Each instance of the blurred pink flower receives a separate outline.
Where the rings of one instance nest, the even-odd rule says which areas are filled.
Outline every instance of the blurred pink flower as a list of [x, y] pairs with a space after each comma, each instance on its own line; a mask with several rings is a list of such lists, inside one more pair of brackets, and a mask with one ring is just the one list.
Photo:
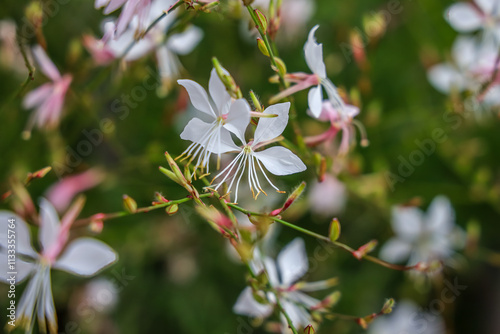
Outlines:
[[41, 128], [55, 128], [59, 123], [65, 96], [72, 80], [72, 76], [68, 74], [62, 76], [53, 63], [48, 57], [44, 50], [41, 46], [38, 45], [33, 48], [33, 55], [41, 70], [52, 82], [47, 83], [26, 94], [23, 103], [23, 107], [29, 109], [35, 108], [36, 109], [33, 113], [28, 123], [27, 129], [29, 133], [35, 123]]
[[312, 212], [324, 216], [331, 216], [340, 212], [344, 209], [346, 201], [346, 189], [343, 183], [333, 176], [328, 174], [326, 174], [322, 182], [315, 182], [313, 185], [309, 195], [309, 203]]
[[105, 7], [104, 14], [107, 15], [122, 7], [122, 10], [116, 22], [116, 38], [120, 37], [135, 17], [137, 17], [139, 24], [136, 31], [144, 31], [147, 27], [147, 21], [152, 1], [150, 0], [95, 0], [95, 8], [100, 8]]
[[106, 22], [104, 26], [104, 33], [103, 37], [99, 40], [93, 36], [89, 35], [83, 35], [83, 44], [88, 51], [91, 55], [97, 65], [106, 65], [112, 62], [116, 57], [115, 52], [110, 47], [108, 42], [114, 35], [115, 26], [113, 22]]
[[63, 212], [69, 205], [74, 197], [79, 193], [96, 186], [104, 179], [104, 174], [98, 170], [92, 169], [82, 173], [66, 177], [61, 180], [49, 188], [46, 194], [47, 199], [51, 202], [58, 212]]

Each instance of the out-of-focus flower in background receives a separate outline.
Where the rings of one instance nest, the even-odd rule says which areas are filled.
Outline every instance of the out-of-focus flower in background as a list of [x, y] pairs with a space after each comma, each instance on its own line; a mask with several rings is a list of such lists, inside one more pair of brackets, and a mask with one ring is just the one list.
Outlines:
[[392, 227], [396, 235], [385, 243], [380, 252], [380, 257], [385, 260], [391, 262], [401, 262], [408, 258], [408, 265], [414, 265], [420, 262], [427, 264], [434, 260], [442, 261], [446, 262], [454, 254], [454, 250], [462, 248], [465, 242], [465, 234], [461, 228], [455, 225], [455, 214], [450, 202], [445, 196], [438, 196], [431, 203], [426, 213], [419, 209], [414, 207], [394, 207], [392, 211]]
[[41, 46], [37, 45], [33, 49], [33, 56], [41, 71], [52, 81], [43, 85], [28, 93], [23, 100], [23, 106], [27, 109], [35, 109], [29, 120], [24, 136], [28, 138], [32, 128], [35, 124], [40, 128], [53, 129], [59, 124], [66, 94], [72, 81], [72, 77], [69, 73], [62, 76], [52, 61], [50, 60], [45, 51]]
[[347, 193], [345, 185], [335, 177], [326, 173], [322, 182], [315, 181], [313, 184], [309, 193], [308, 201], [312, 212], [325, 217], [329, 217], [342, 212], [345, 206], [347, 198]]
[[386, 334], [390, 333], [397, 334], [445, 334], [446, 332], [444, 322], [441, 315], [423, 311], [417, 307], [417, 306], [413, 301], [406, 301], [397, 302], [392, 313], [375, 319], [368, 328], [368, 334]]
[[138, 22], [135, 32], [139, 34], [144, 31], [148, 25], [147, 20], [152, 0], [95, 0], [95, 8], [98, 9], [104, 7], [104, 14], [107, 15], [117, 10], [121, 7], [122, 9], [119, 17], [116, 22], [116, 37], [120, 37], [132, 21], [135, 18]]

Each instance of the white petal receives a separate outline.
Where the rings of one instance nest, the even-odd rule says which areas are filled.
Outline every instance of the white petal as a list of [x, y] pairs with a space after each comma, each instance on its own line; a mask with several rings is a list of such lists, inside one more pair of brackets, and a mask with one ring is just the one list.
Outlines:
[[107, 5], [109, 1], [110, 0], [95, 0], [94, 5], [95, 8], [98, 9], [99, 9]]
[[40, 67], [40, 70], [48, 77], [54, 81], [60, 80], [61, 76], [59, 72], [56, 67], [47, 55], [44, 49], [39, 45], [33, 46], [33, 54], [35, 59]]
[[412, 241], [416, 239], [422, 232], [423, 213], [420, 209], [413, 207], [394, 207], [392, 210], [392, 225], [393, 229], [397, 236], [406, 241]]
[[449, 64], [441, 64], [431, 67], [427, 74], [428, 79], [434, 88], [443, 93], [447, 94], [453, 89], [457, 89], [461, 92], [465, 87], [465, 80], [462, 74], [453, 66]]
[[[211, 97], [214, 102], [217, 109], [216, 112], [219, 115], [225, 114], [229, 110], [222, 110], [227, 108], [228, 103], [231, 101], [231, 97], [227, 91], [225, 87], [214, 68], [211, 72], [209, 83], [209, 92]], [[223, 70], [227, 73], [229, 72]]]
[[[303, 328], [312, 323], [312, 320], [310, 316], [304, 309], [285, 299], [286, 300], [282, 300], [282, 305], [285, 311], [288, 315], [294, 327], [299, 328]], [[286, 321], [283, 321], [283, 333], [289, 333], [288, 325]]]
[[321, 300], [319, 300], [299, 291], [293, 291], [288, 293], [287, 298], [291, 300], [295, 301], [309, 308], [313, 307], [319, 304]]
[[309, 33], [307, 42], [305, 43], [304, 48], [306, 63], [313, 73], [317, 75], [322, 78], [326, 78], [326, 72], [325, 65], [323, 59], [322, 44], [317, 44], [314, 36], [315, 32], [319, 27], [319, 25], [314, 26]]
[[455, 218], [455, 214], [450, 202], [445, 196], [438, 196], [433, 200], [428, 209], [427, 214], [427, 225], [424, 227], [427, 228], [428, 232], [443, 235], [448, 235], [452, 230], [454, 226]]
[[26, 95], [23, 101], [23, 107], [27, 109], [29, 109], [42, 104], [51, 94], [55, 86], [51, 83], [47, 83], [31, 91], [27, 94]]
[[243, 315], [256, 318], [264, 318], [270, 315], [273, 309], [271, 305], [265, 305], [258, 302], [253, 298], [252, 291], [251, 287], [246, 287], [241, 293], [238, 298], [233, 308], [233, 312], [237, 314]]
[[181, 33], [173, 35], [168, 39], [167, 46], [170, 50], [180, 55], [185, 55], [189, 53], [196, 47], [203, 37], [203, 30], [195, 26], [191, 26]]
[[313, 117], [317, 118], [320, 116], [322, 109], [322, 88], [319, 84], [318, 86], [314, 87], [311, 88], [308, 93], [308, 103], [309, 109]]
[[482, 23], [482, 19], [480, 14], [476, 8], [472, 5], [468, 3], [462, 2], [451, 5], [445, 14], [445, 18], [450, 24], [454, 29], [460, 32], [467, 32], [475, 30], [481, 27]]
[[[25, 223], [23, 219], [17, 215], [9, 211], [2, 210], [0, 213], [0, 224], [1, 228], [0, 233], [0, 248], [4, 248], [6, 249], [9, 243], [8, 235], [8, 231], [11, 230], [15, 233], [9, 233], [15, 236], [15, 241], [16, 253], [21, 254], [27, 255], [33, 257], [38, 256], [32, 247], [31, 243], [31, 239], [29, 226]], [[7, 226], [10, 225], [9, 219], [15, 219], [14, 230]]]
[[[216, 128], [215, 122], [213, 123], [207, 123], [197, 118], [193, 118], [186, 126], [180, 136], [184, 140], [189, 140], [196, 143], [200, 144], [207, 135], [209, 133], [213, 131], [219, 131], [221, 139], [220, 143], [217, 141], [211, 143], [213, 144], [209, 146], [209, 150], [213, 153], [217, 154], [237, 150], [239, 150], [239, 147], [235, 145], [228, 130], [221, 127]], [[202, 145], [206, 148], [206, 142]]]
[[296, 238], [286, 246], [279, 254], [277, 258], [277, 262], [280, 273], [281, 281], [284, 286], [289, 286], [300, 278], [305, 275], [309, 267], [307, 255], [303, 238]]
[[276, 262], [272, 259], [268, 257], [263, 258], [263, 263], [267, 273], [269, 281], [272, 287], [278, 287], [280, 284], [278, 273], [278, 268], [277, 270]]
[[57, 212], [51, 203], [47, 199], [42, 198], [40, 202], [40, 218], [39, 241], [44, 251], [45, 250], [49, 249], [56, 241], [58, 237], [60, 229], [60, 221]]
[[485, 14], [494, 14], [495, 10], [497, 14], [500, 9], [499, 6], [500, 6], [500, 2], [497, 0], [475, 0], [476, 3], [483, 12]]
[[205, 90], [197, 83], [191, 80], [177, 80], [178, 83], [184, 87], [185, 87], [189, 95], [191, 102], [196, 109], [207, 114], [212, 116], [212, 117], [216, 118], [216, 115], [213, 110], [208, 99], [208, 96]]
[[270, 106], [264, 110], [263, 114], [275, 114], [279, 116], [275, 117], [269, 118], [262, 117], [260, 118], [254, 134], [254, 141], [253, 145], [273, 139], [277, 137], [282, 134], [288, 123], [289, 115], [290, 101], [285, 103], [280, 103]]
[[490, 88], [489, 88], [487, 92], [484, 97], [483, 102], [489, 107], [495, 106], [499, 106], [500, 104], [500, 85], [496, 85]]
[[17, 255], [15, 261], [15, 265], [14, 270], [9, 267], [7, 249], [3, 248], [0, 248], [0, 281], [8, 284], [7, 280], [12, 276], [7, 273], [11, 272], [15, 272], [15, 284], [19, 284], [28, 277], [28, 276], [33, 270], [36, 266], [34, 263], [25, 261]]
[[467, 70], [478, 61], [478, 50], [479, 48], [477, 40], [469, 36], [460, 36], [455, 39], [452, 48], [452, 53], [453, 57], [459, 68], [463, 70]]
[[259, 152], [254, 153], [255, 157], [259, 159], [263, 163], [267, 170], [275, 175], [287, 175], [303, 171], [307, 169], [307, 168], [298, 156], [297, 156], [288, 149], [280, 146], [275, 146]]
[[224, 127], [236, 135], [240, 139], [242, 143], [246, 143], [245, 138], [245, 132], [247, 127], [250, 122], [250, 107], [248, 103], [245, 99], [238, 99], [231, 104]]
[[80, 238], [70, 243], [65, 251], [52, 267], [82, 276], [92, 276], [117, 260], [117, 255], [113, 249], [101, 241], [91, 238]]
[[405, 260], [409, 257], [411, 251], [412, 245], [405, 241], [401, 240], [397, 238], [391, 238], [384, 244], [380, 251], [379, 256], [384, 260], [393, 263], [399, 263]]

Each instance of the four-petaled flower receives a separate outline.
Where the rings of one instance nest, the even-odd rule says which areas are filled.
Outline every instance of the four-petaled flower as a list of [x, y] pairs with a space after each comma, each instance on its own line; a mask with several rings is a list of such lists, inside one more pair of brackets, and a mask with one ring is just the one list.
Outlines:
[[235, 134], [240, 140], [244, 141], [244, 137], [245, 131], [250, 121], [250, 107], [248, 103], [245, 99], [241, 99], [233, 100], [227, 91], [224, 85], [218, 76], [214, 68], [211, 72], [209, 83], [209, 91], [213, 104], [211, 103], [205, 90], [197, 83], [191, 80], [178, 80], [178, 83], [187, 89], [191, 102], [195, 108], [208, 116], [209, 122], [205, 122], [198, 118], [194, 118], [189, 121], [181, 135], [182, 139], [192, 141], [192, 144], [184, 151], [183, 155], [190, 158], [190, 162], [197, 158], [195, 168], [201, 167], [209, 171], [209, 159], [212, 153], [217, 154], [220, 158], [220, 154], [234, 150], [234, 145], [231, 138], [231, 132]]
[[149, 10], [151, 6], [152, 0], [96, 0], [94, 5], [96, 9], [105, 7], [104, 14], [107, 15], [115, 11], [121, 7], [123, 7], [116, 23], [116, 37], [120, 37], [135, 17], [138, 21], [138, 25], [136, 31], [138, 33], [142, 33], [147, 27], [147, 19], [149, 14]]
[[428, 263], [434, 260], [445, 260], [453, 255], [453, 248], [463, 247], [464, 241], [463, 231], [459, 227], [455, 226], [453, 209], [448, 199], [443, 196], [438, 196], [433, 200], [425, 215], [420, 209], [413, 207], [395, 207], [392, 211], [392, 226], [396, 236], [387, 241], [380, 251], [380, 257], [386, 261], [395, 262], [400, 262], [409, 257], [408, 264], [413, 266], [419, 262]]
[[[257, 173], [258, 167], [267, 181], [275, 190], [280, 191], [269, 179], [264, 170], [263, 166], [271, 173], [275, 175], [287, 175], [303, 171], [307, 168], [299, 158], [288, 149], [281, 146], [274, 146], [261, 151], [256, 151], [261, 147], [275, 141], [281, 134], [284, 130], [288, 122], [288, 114], [291, 103], [287, 102], [277, 104], [270, 106], [263, 111], [264, 114], [278, 116], [270, 118], [261, 117], [255, 131], [253, 140], [247, 143], [244, 134], [244, 129], [238, 133], [234, 132], [241, 141], [243, 145], [240, 147], [236, 145], [231, 137], [223, 138], [224, 147], [228, 147], [230, 151], [234, 151], [238, 152], [237, 156], [217, 175], [215, 176], [214, 180], [222, 177], [221, 181], [215, 186], [215, 191], [227, 180], [232, 179], [227, 190], [229, 191], [233, 188], [234, 181], [236, 186], [234, 201], [237, 202], [239, 184], [247, 166], [248, 181], [250, 189], [255, 198], [261, 192], [265, 193], [260, 184]], [[255, 195], [254, 188], [257, 192]]]
[[[54, 207], [47, 200], [42, 199], [40, 205], [40, 215], [39, 242], [42, 250], [38, 253], [31, 246], [29, 226], [20, 217], [8, 211], [0, 211], [0, 221], [3, 227], [0, 233], [0, 280], [4, 282], [11, 278], [9, 272], [16, 271], [15, 284], [19, 283], [31, 275], [31, 278], [20, 300], [17, 312], [17, 325], [25, 328], [30, 334], [34, 323], [33, 318], [36, 312], [41, 332], [46, 332], [46, 327], [50, 333], [57, 333], [57, 321], [52, 293], [50, 272], [52, 268], [62, 270], [79, 276], [90, 277], [117, 260], [117, 254], [106, 244], [95, 239], [83, 237], [72, 241], [66, 246], [69, 237], [70, 227], [82, 208], [83, 201], [77, 201], [68, 211], [60, 222]], [[8, 264], [7, 257], [9, 247], [6, 224], [12, 217], [15, 221], [12, 229], [16, 236], [16, 252], [17, 256], [14, 269]]]
[[55, 127], [59, 124], [62, 109], [66, 93], [72, 80], [72, 76], [68, 74], [62, 76], [56, 67], [47, 55], [42, 47], [38, 45], [33, 48], [33, 55], [41, 70], [53, 82], [46, 83], [27, 94], [23, 101], [23, 107], [29, 109], [36, 108], [28, 122], [26, 135], [30, 133], [33, 126], [36, 122], [39, 128], [47, 128], [51, 129]]

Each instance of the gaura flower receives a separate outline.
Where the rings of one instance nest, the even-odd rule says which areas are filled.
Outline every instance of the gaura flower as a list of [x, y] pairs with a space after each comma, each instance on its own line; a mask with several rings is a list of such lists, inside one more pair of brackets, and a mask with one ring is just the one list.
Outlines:
[[153, 0], [96, 0], [94, 5], [96, 9], [105, 7], [104, 14], [107, 15], [122, 7], [122, 10], [117, 20], [115, 29], [117, 38], [121, 36], [135, 17], [138, 21], [138, 25], [135, 32], [139, 33], [144, 32], [148, 25], [147, 20], [152, 1]]
[[[50, 272], [52, 268], [62, 270], [80, 276], [89, 277], [94, 275], [117, 260], [117, 254], [107, 245], [102, 242], [92, 238], [80, 238], [72, 241], [66, 246], [69, 237], [70, 227], [82, 208], [83, 201], [77, 201], [68, 211], [60, 221], [54, 208], [47, 200], [42, 199], [40, 205], [40, 217], [39, 242], [42, 250], [38, 253], [31, 247], [30, 230], [27, 224], [18, 216], [8, 211], [0, 211], [0, 220], [3, 227], [0, 234], [0, 280], [5, 282], [12, 277], [6, 273], [14, 271], [16, 285], [27, 278], [31, 277], [20, 300], [17, 312], [17, 325], [25, 329], [27, 333], [32, 333], [35, 313], [38, 319], [39, 327], [42, 332], [57, 333], [57, 325], [56, 314], [52, 294]], [[9, 246], [6, 226], [11, 218], [15, 218], [16, 254], [15, 268], [8, 265], [7, 257]]]
[[361, 123], [353, 118], [359, 114], [359, 108], [352, 105], [345, 105], [343, 113], [334, 107], [333, 106], [330, 100], [324, 100], [322, 106], [321, 112], [317, 118], [321, 121], [330, 122], [330, 126], [328, 130], [321, 134], [305, 138], [306, 145], [315, 146], [324, 142], [329, 143], [333, 141], [339, 131], [342, 131], [342, 136], [339, 149], [340, 156], [347, 154], [352, 143], [356, 141], [355, 134], [355, 128], [358, 128], [362, 138], [361, 141], [361, 146], [367, 146], [368, 142], [365, 129]]
[[178, 80], [179, 84], [186, 88], [194, 108], [204, 113], [209, 122], [205, 122], [198, 118], [194, 118], [189, 121], [181, 135], [181, 139], [192, 141], [192, 143], [184, 152], [181, 156], [190, 157], [190, 162], [196, 159], [195, 168], [201, 167], [209, 171], [209, 160], [212, 153], [216, 154], [220, 157], [221, 154], [234, 150], [234, 144], [229, 133], [233, 133], [243, 142], [245, 131], [250, 121], [250, 107], [247, 101], [244, 99], [233, 100], [227, 91], [224, 85], [218, 76], [215, 69], [212, 69], [209, 82], [209, 90], [211, 99], [213, 103], [211, 103], [205, 90], [197, 83], [191, 80]]
[[419, 309], [415, 303], [411, 301], [402, 301], [397, 303], [392, 313], [384, 316], [378, 317], [368, 326], [368, 334], [385, 334], [389, 333], [402, 334], [445, 334], [446, 332], [444, 321], [440, 315], [435, 313], [425, 312]]
[[313, 212], [322, 216], [327, 217], [337, 214], [343, 211], [347, 200], [347, 193], [345, 185], [334, 176], [326, 174], [322, 182], [315, 182], [312, 186], [308, 197], [308, 201], [312, 212]]
[[[232, 179], [228, 188], [229, 192], [232, 188], [233, 184], [236, 184], [234, 201], [237, 202], [239, 184], [248, 165], [248, 181], [251, 191], [255, 199], [261, 192], [265, 193], [260, 184], [257, 172], [258, 167], [270, 185], [279, 192], [281, 191], [270, 181], [263, 168], [263, 166], [271, 173], [275, 175], [287, 175], [303, 171], [307, 168], [301, 160], [293, 153], [288, 149], [281, 146], [274, 146], [261, 151], [256, 151], [261, 147], [275, 141], [281, 134], [284, 130], [288, 122], [288, 114], [291, 103], [287, 102], [277, 104], [270, 106], [263, 111], [264, 114], [274, 114], [278, 116], [271, 118], [262, 117], [259, 121], [254, 134], [254, 139], [247, 143], [244, 136], [244, 131], [238, 132], [237, 136], [241, 141], [243, 145], [240, 147], [236, 145], [231, 137], [222, 138], [223, 143], [228, 150], [238, 152], [237, 156], [213, 180], [222, 178], [219, 183], [215, 185], [215, 191], [227, 180]], [[257, 194], [253, 191], [255, 187]]]
[[454, 212], [450, 202], [445, 196], [438, 196], [433, 200], [425, 215], [420, 209], [413, 207], [394, 207], [392, 211], [392, 226], [396, 236], [387, 241], [380, 251], [380, 257], [385, 260], [391, 262], [400, 262], [408, 258], [408, 265], [414, 265], [419, 262], [428, 263], [434, 260], [445, 260], [451, 257], [454, 253], [454, 249], [463, 247], [465, 239], [463, 232], [459, 227], [455, 226]]
[[[255, 275], [266, 272], [271, 286], [273, 290], [266, 293], [262, 291], [254, 292], [251, 287], [246, 287], [239, 296], [233, 308], [234, 313], [255, 318], [265, 318], [271, 315], [278, 300], [290, 318], [295, 328], [302, 328], [314, 323], [310, 311], [321, 310], [325, 307], [323, 302], [304, 293], [329, 288], [335, 284], [335, 279], [316, 282], [297, 282], [308, 270], [308, 260], [303, 239], [296, 238], [281, 250], [276, 261], [269, 257], [261, 254], [259, 250], [255, 247], [254, 257], [250, 263], [250, 267]], [[281, 314], [282, 326], [282, 333], [290, 333], [285, 317]], [[258, 301], [254, 298], [254, 293], [258, 294], [263, 300], [268, 300], [265, 304]]]
[[53, 82], [46, 83], [27, 94], [23, 101], [23, 107], [29, 109], [36, 108], [29, 119], [25, 135], [29, 138], [30, 133], [34, 123], [40, 128], [44, 128], [51, 129], [57, 126], [59, 123], [66, 93], [72, 80], [72, 76], [68, 74], [62, 76], [53, 63], [49, 58], [42, 47], [38, 45], [33, 48], [33, 55], [41, 70]]
[[102, 38], [98, 40], [94, 36], [90, 35], [83, 35], [83, 44], [88, 51], [91, 55], [93, 59], [96, 64], [102, 66], [106, 65], [110, 63], [114, 60], [119, 57], [109, 45], [110, 42], [113, 38], [115, 30], [115, 26], [114, 22], [108, 21], [104, 23], [104, 34]]
[[459, 2], [452, 5], [446, 9], [445, 18], [456, 31], [463, 32], [472, 32], [479, 29], [483, 29], [488, 34], [492, 34], [500, 43], [500, 1], [496, 0], [474, 0], [474, 3], [470, 2]]
[[324, 88], [327, 94], [329, 100], [332, 106], [339, 111], [341, 118], [348, 117], [345, 113], [345, 105], [334, 84], [326, 77], [326, 68], [323, 59], [323, 51], [322, 44], [317, 43], [314, 35], [319, 26], [318, 24], [309, 31], [308, 39], [304, 46], [304, 50], [306, 62], [313, 74], [297, 73], [287, 74], [285, 79], [296, 84], [278, 94], [271, 99], [271, 103], [302, 90], [312, 87], [309, 91], [308, 98], [309, 109], [314, 117], [318, 118], [321, 114], [323, 101], [323, 94], [322, 89]]

